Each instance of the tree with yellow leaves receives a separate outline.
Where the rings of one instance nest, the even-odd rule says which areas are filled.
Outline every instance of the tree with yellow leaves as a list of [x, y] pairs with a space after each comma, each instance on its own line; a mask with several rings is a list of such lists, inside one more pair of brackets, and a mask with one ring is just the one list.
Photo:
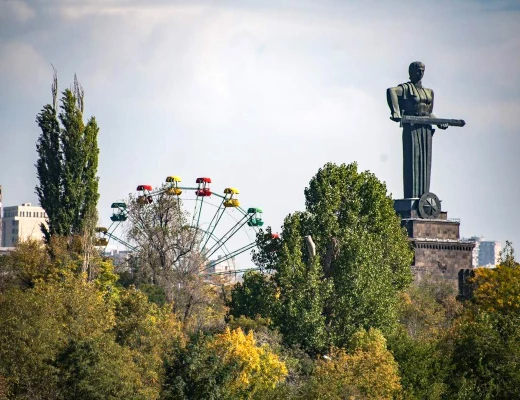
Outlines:
[[210, 345], [210, 350], [214, 351], [220, 358], [224, 364], [229, 364], [238, 363], [240, 366], [239, 372], [230, 382], [228, 386], [229, 392], [239, 396], [241, 398], [248, 398], [257, 392], [260, 391], [273, 389], [278, 383], [282, 382], [287, 374], [287, 368], [267, 346], [257, 346], [252, 331], [245, 335], [240, 327], [232, 331], [227, 327], [225, 332], [216, 336], [214, 340]]
[[503, 250], [500, 264], [495, 268], [479, 268], [475, 269], [475, 276], [472, 280], [475, 285], [472, 302], [482, 310], [490, 312], [496, 312], [502, 314], [508, 314], [520, 316], [520, 265], [514, 260], [514, 251], [510, 242], [507, 242], [506, 246]]
[[166, 371], [167, 377], [162, 394], [164, 398], [193, 400], [200, 399], [253, 399], [258, 392], [264, 395], [275, 388], [277, 384], [282, 383], [287, 375], [287, 369], [285, 365], [270, 349], [267, 345], [257, 346], [252, 331], [246, 334], [239, 328], [232, 330], [226, 328], [225, 332], [212, 336], [196, 335], [184, 348], [179, 349], [172, 362], [167, 365]]
[[317, 362], [316, 369], [307, 386], [303, 398], [308, 399], [340, 400], [345, 399], [393, 399], [401, 390], [398, 367], [391, 353], [387, 350], [386, 341], [381, 332], [375, 328], [368, 331], [361, 330], [354, 334], [348, 351], [341, 348], [335, 348], [324, 359]]
[[450, 375], [451, 398], [478, 399], [489, 398], [512, 399], [520, 398], [520, 371], [518, 367], [520, 360], [520, 266], [514, 259], [514, 251], [509, 241], [504, 250], [500, 264], [495, 269], [481, 268], [475, 270], [473, 298], [466, 304], [464, 314], [456, 323], [451, 332], [453, 371]]

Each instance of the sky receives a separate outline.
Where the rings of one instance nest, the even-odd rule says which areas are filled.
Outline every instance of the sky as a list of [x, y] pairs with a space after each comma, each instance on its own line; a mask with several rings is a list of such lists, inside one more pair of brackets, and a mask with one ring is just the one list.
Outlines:
[[38, 202], [34, 189], [37, 184], [35, 143], [40, 132], [34, 118], [44, 105], [51, 102], [52, 63], [57, 70], [60, 90], [71, 86], [75, 72], [85, 91], [85, 117], [95, 116], [99, 126], [99, 201], [100, 225], [110, 224], [110, 203], [127, 197], [140, 184], [160, 185], [168, 175], [180, 175], [190, 187], [198, 176], [210, 176], [216, 192], [230, 186], [239, 188], [242, 206], [263, 208], [265, 222], [277, 232], [287, 214], [304, 208], [304, 189], [314, 174], [327, 162], [346, 163], [357, 162], [360, 170], [369, 170], [385, 183], [392, 198], [402, 198], [402, 161], [401, 132], [397, 123], [390, 121], [385, 89], [408, 80], [408, 63], [418, 60], [427, 65], [423, 85], [435, 90], [435, 114], [441, 117], [466, 119], [466, 127], [438, 131], [434, 134], [431, 191], [438, 195], [449, 218], [460, 218], [462, 237], [475, 236], [520, 245], [520, 134], [520, 1], [441, 0], [437, 1], [262, 1], [70, 0], [48, 0], [44, 1], [0, 0], [0, 184], [3, 188], [4, 206]]

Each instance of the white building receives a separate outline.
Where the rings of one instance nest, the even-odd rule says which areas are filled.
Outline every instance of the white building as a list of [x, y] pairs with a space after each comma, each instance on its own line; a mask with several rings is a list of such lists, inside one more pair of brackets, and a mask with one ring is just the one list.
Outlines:
[[108, 258], [112, 260], [114, 266], [119, 267], [124, 266], [129, 257], [132, 253], [132, 251], [126, 250], [120, 251], [122, 250], [114, 249], [107, 249], [104, 253], [103, 255]]
[[210, 267], [205, 270], [209, 273], [224, 273], [229, 272], [235, 270], [235, 258], [233, 257], [227, 260], [225, 260], [221, 261], [222, 256], [218, 256], [217, 259], [211, 260], [209, 260], [209, 266]]
[[500, 258], [501, 246], [500, 242], [494, 241], [487, 241], [482, 237], [475, 237], [468, 238], [468, 240], [475, 242], [475, 246], [473, 250], [473, 257], [472, 264], [474, 268], [479, 267], [487, 267], [494, 268], [498, 263]]
[[1, 247], [14, 247], [16, 243], [30, 239], [43, 240], [43, 235], [40, 226], [43, 222], [47, 226], [47, 217], [43, 208], [38, 206], [32, 206], [31, 203], [24, 203], [19, 206], [4, 207], [3, 211], [2, 226], [2, 238]]
[[235, 257], [225, 260], [221, 261], [219, 260], [223, 257], [219, 256], [214, 260], [209, 260], [209, 267], [205, 271], [206, 273], [211, 274], [215, 276], [220, 276], [231, 283], [235, 283], [241, 279], [241, 275], [232, 272], [236, 270]]

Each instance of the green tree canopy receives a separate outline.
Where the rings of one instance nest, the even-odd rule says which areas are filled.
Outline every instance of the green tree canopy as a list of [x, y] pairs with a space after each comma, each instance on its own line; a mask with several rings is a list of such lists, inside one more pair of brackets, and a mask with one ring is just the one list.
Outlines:
[[54, 251], [55, 256], [51, 258], [44, 246], [31, 242], [20, 244], [12, 253], [0, 257], [0, 277], [7, 278], [0, 287], [0, 396], [4, 392], [17, 399], [158, 399], [164, 375], [163, 360], [173, 342], [182, 343], [183, 339], [179, 323], [170, 306], [159, 307], [149, 302], [145, 294], [133, 288], [127, 289], [116, 286], [117, 276], [110, 261], [102, 261], [97, 279], [87, 281], [84, 274], [73, 273], [75, 261], [62, 255], [59, 248]]
[[85, 124], [83, 120], [84, 104], [84, 93], [75, 76], [73, 88], [64, 90], [60, 102], [60, 112], [57, 108], [57, 79], [55, 73], [53, 83], [53, 104], [46, 104], [35, 120], [42, 131], [36, 145], [38, 156], [36, 165], [39, 182], [36, 191], [40, 204], [46, 211], [48, 218], [48, 226], [41, 226], [48, 243], [52, 235], [69, 236], [76, 235], [87, 239], [83, 244], [83, 251], [91, 250], [97, 216], [96, 208], [99, 197], [97, 172], [99, 150], [97, 144], [98, 127], [95, 118], [91, 117]]
[[473, 298], [466, 303], [463, 315], [457, 320], [451, 333], [453, 372], [450, 376], [452, 398], [469, 399], [498, 398], [505, 399], [520, 398], [520, 371], [518, 367], [520, 359], [520, 266], [515, 260], [512, 245], [508, 242], [502, 256], [501, 262], [495, 269], [479, 268], [475, 270]]
[[405, 399], [418, 399], [437, 400], [443, 398], [447, 391], [446, 379], [451, 371], [451, 362], [449, 353], [446, 349], [445, 340], [456, 319], [462, 311], [462, 304], [456, 300], [457, 292], [452, 283], [438, 281], [429, 276], [424, 276], [421, 280], [412, 284], [402, 296], [399, 307], [400, 327], [388, 337], [389, 347], [399, 365], [399, 370]]
[[[285, 219], [280, 240], [261, 232], [258, 237], [259, 250], [254, 256], [255, 262], [269, 274], [277, 287], [276, 306], [269, 308], [275, 311], [273, 315], [262, 315], [272, 318], [289, 343], [298, 344], [315, 351], [332, 344], [339, 347], [344, 346], [359, 328], [379, 328], [385, 333], [391, 331], [397, 323], [397, 307], [400, 292], [412, 281], [410, 267], [413, 255], [407, 237], [393, 208], [393, 203], [384, 185], [370, 172], [358, 172], [356, 163], [337, 165], [328, 162], [311, 180], [309, 186], [305, 189], [306, 211], [293, 213]], [[261, 300], [262, 310], [250, 309], [248, 317], [263, 313], [267, 309]], [[236, 316], [238, 310], [231, 308], [231, 313]], [[246, 291], [242, 285], [240, 292]]]
[[185, 347], [179, 347], [174, 358], [166, 364], [166, 378], [163, 390], [163, 398], [174, 399], [253, 399], [259, 393], [267, 394], [276, 388], [277, 384], [283, 382], [287, 374], [285, 363], [278, 358], [267, 345], [258, 346], [254, 338], [253, 331], [246, 334], [239, 328], [231, 330], [227, 327], [224, 332], [211, 336], [195, 335]]

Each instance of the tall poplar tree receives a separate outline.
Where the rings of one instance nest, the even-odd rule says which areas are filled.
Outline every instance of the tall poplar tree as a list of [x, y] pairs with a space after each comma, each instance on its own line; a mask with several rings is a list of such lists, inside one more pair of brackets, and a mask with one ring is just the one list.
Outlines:
[[35, 119], [41, 130], [36, 146], [39, 158], [36, 165], [39, 182], [36, 191], [40, 204], [46, 211], [48, 218], [48, 227], [41, 225], [47, 242], [55, 235], [69, 237], [76, 236], [88, 239], [82, 245], [88, 254], [88, 243], [92, 244], [97, 216], [96, 206], [99, 198], [97, 170], [99, 150], [97, 144], [98, 127], [94, 117], [90, 117], [85, 125], [83, 120], [84, 104], [84, 92], [75, 75], [73, 87], [63, 91], [58, 111], [58, 86], [56, 70], [53, 77], [52, 91], [53, 103], [45, 105]]

